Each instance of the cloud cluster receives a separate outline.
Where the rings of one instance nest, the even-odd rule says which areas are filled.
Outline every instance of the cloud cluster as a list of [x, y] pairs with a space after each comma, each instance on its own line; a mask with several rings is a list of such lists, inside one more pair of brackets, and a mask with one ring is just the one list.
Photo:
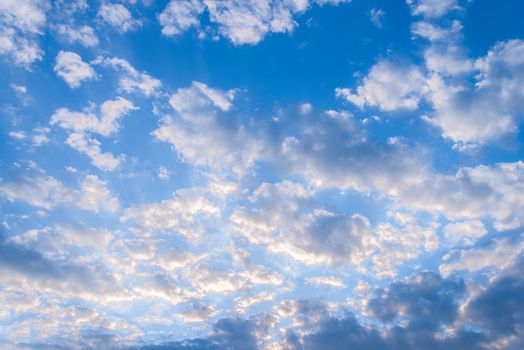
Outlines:
[[69, 146], [78, 151], [87, 155], [92, 161], [93, 165], [105, 171], [115, 170], [121, 161], [109, 152], [105, 153], [101, 151], [100, 142], [96, 139], [91, 137], [91, 134], [98, 134], [107, 137], [119, 130], [119, 120], [132, 111], [138, 109], [132, 102], [119, 96], [116, 100], [108, 100], [101, 104], [98, 115], [89, 107], [82, 112], [75, 112], [65, 108], [61, 108], [56, 110], [51, 117], [50, 122], [51, 125], [58, 125], [69, 132], [66, 142]]
[[49, 7], [49, 3], [45, 0], [36, 0], [38, 1], [26, 0], [19, 1], [11, 0], [7, 0], [0, 3], [0, 53], [9, 55], [17, 65], [28, 66], [33, 62], [42, 58], [43, 52], [38, 43], [38, 37], [43, 34], [46, 21], [46, 13]]
[[264, 1], [249, 0], [241, 2], [228, 0], [218, 2], [210, 0], [171, 0], [158, 17], [159, 21], [162, 26], [162, 34], [169, 36], [179, 35], [191, 28], [201, 26], [201, 17], [204, 12], [208, 14], [210, 22], [216, 25], [218, 33], [227, 38], [234, 44], [238, 45], [247, 44], [256, 44], [270, 33], [280, 33], [291, 32], [297, 24], [293, 16], [300, 15], [316, 2], [320, 5], [329, 4], [337, 4], [351, 1], [343, 0], [319, 0], [311, 2], [308, 0]]
[[193, 165], [206, 167], [214, 170], [231, 172], [236, 175], [242, 175], [251, 167], [261, 151], [261, 145], [244, 125], [238, 116], [226, 113], [231, 110], [236, 90], [223, 90], [212, 88], [201, 82], [193, 82], [190, 87], [178, 89], [168, 101], [177, 114], [165, 116], [161, 122], [160, 127], [152, 133], [159, 140], [170, 143], [181, 158]]

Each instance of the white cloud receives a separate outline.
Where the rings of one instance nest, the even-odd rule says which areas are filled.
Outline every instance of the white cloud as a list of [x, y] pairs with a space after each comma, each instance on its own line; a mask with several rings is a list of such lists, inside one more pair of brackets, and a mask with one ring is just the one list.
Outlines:
[[98, 13], [99, 16], [102, 17], [105, 22], [111, 25], [121, 32], [125, 32], [137, 29], [139, 27], [142, 25], [142, 21], [135, 19], [127, 8], [121, 4], [111, 4], [105, 3], [100, 6]]
[[7, 134], [11, 137], [18, 141], [24, 140], [26, 138], [26, 134], [22, 131], [11, 131]]
[[170, 98], [170, 104], [177, 111], [176, 115], [164, 117], [159, 128], [152, 133], [158, 139], [171, 144], [182, 159], [194, 165], [199, 166], [209, 167], [215, 170], [239, 175], [243, 174], [251, 167], [261, 150], [260, 144], [245, 126], [239, 118], [225, 113], [231, 109], [235, 90], [225, 91], [208, 87], [204, 83], [194, 82], [190, 88], [181, 88]]
[[265, 183], [259, 186], [250, 197], [249, 208], [238, 208], [230, 215], [230, 220], [237, 235], [244, 237], [253, 244], [259, 244], [265, 246], [270, 252], [285, 254], [306, 264], [329, 264], [348, 263], [361, 245], [362, 237], [370, 232], [370, 225], [368, 219], [358, 214], [350, 216], [333, 213], [321, 208], [312, 209], [313, 205], [312, 200], [313, 193], [301, 185], [286, 180], [280, 183], [274, 184]]
[[52, 209], [56, 207], [65, 207], [70, 206], [96, 212], [103, 210], [107, 210], [111, 212], [118, 210], [119, 206], [119, 202], [117, 198], [113, 196], [109, 189], [107, 188], [107, 184], [94, 175], [87, 175], [80, 184], [79, 189], [72, 189], [67, 187], [61, 182], [50, 176], [44, 176], [39, 169], [32, 169], [28, 174], [18, 175], [16, 179], [10, 181], [3, 179], [0, 185], [0, 194], [11, 201], [23, 201], [33, 206], [48, 209]]
[[112, 58], [107, 58], [99, 57], [92, 63], [112, 67], [121, 72], [119, 83], [120, 90], [130, 93], [136, 91], [141, 91], [144, 95], [149, 96], [157, 92], [162, 85], [161, 81], [152, 77], [146, 73], [137, 71], [130, 63], [123, 59], [114, 57]]
[[27, 92], [27, 88], [25, 86], [21, 85], [11, 84], [11, 88], [16, 92], [19, 94], [26, 94]]
[[95, 228], [77, 224], [73, 225], [69, 224], [65, 225], [59, 224], [52, 227], [46, 227], [42, 229], [32, 229], [11, 238], [10, 241], [38, 251], [48, 257], [55, 258], [60, 258], [70, 253], [70, 247], [78, 247], [99, 250], [105, 249], [109, 243], [112, 237], [111, 232], [105, 229]]
[[472, 220], [470, 221], [466, 221], [451, 223], [445, 226], [443, 231], [447, 242], [453, 245], [463, 244], [470, 245], [476, 242], [478, 238], [483, 236], [488, 232], [481, 220]]
[[[211, 25], [216, 25], [219, 33], [236, 45], [251, 44], [257, 44], [267, 35], [271, 33], [280, 33], [291, 32], [297, 24], [293, 18], [293, 16], [301, 13], [308, 9], [312, 3], [337, 5], [351, 0], [318, 0], [314, 1], [304, 0], [270, 1], [247, 0], [242, 2], [230, 0], [219, 1], [209, 0], [171, 0], [158, 17], [164, 35], [171, 36], [179, 35], [191, 28], [201, 26], [201, 14], [208, 13]], [[215, 31], [214, 27], [205, 29]]]
[[57, 124], [65, 129], [72, 130], [79, 133], [86, 132], [90, 132], [99, 134], [103, 136], [108, 136], [119, 130], [119, 120], [131, 111], [138, 109], [132, 102], [119, 96], [116, 100], [106, 100], [100, 107], [100, 117], [88, 110], [81, 112], [76, 112], [70, 111], [66, 108], [57, 109], [52, 116], [50, 121], [51, 125]]
[[158, 19], [162, 27], [162, 33], [167, 36], [173, 36], [181, 34], [193, 26], [197, 26], [201, 23], [199, 17], [204, 10], [204, 5], [201, 0], [171, 0], [162, 12], [159, 14]]
[[158, 169], [157, 173], [158, 177], [158, 178], [164, 181], [166, 181], [170, 179], [170, 174], [169, 170], [166, 167], [162, 166]]
[[385, 111], [390, 111], [400, 109], [414, 109], [418, 107], [419, 102], [426, 90], [425, 82], [425, 78], [421, 71], [416, 66], [396, 64], [385, 60], [382, 60], [371, 68], [368, 74], [364, 79], [361, 86], [357, 87], [356, 92], [346, 88], [336, 88], [336, 95], [345, 99], [361, 108], [367, 105], [372, 106], [376, 106]]
[[34, 129], [33, 130], [33, 134], [31, 138], [32, 144], [35, 147], [39, 147], [49, 142], [49, 138], [47, 135], [51, 129], [47, 128], [36, 128]]
[[489, 268], [500, 270], [504, 269], [512, 265], [520, 255], [524, 249], [524, 235], [515, 237], [497, 238], [483, 246], [460, 250], [456, 253], [452, 253], [446, 257], [446, 261], [439, 268], [440, 272], [445, 276], [457, 271], [464, 270], [474, 272]]
[[311, 113], [313, 109], [313, 106], [309, 103], [304, 103], [300, 105], [299, 108], [300, 113], [304, 115], [307, 114]]
[[439, 244], [436, 232], [439, 224], [432, 222], [422, 224], [412, 215], [401, 212], [388, 212], [389, 222], [379, 223], [373, 230], [373, 232], [363, 237], [362, 242], [362, 248], [358, 251], [358, 256], [354, 259], [357, 270], [367, 275], [371, 273], [376, 278], [392, 277], [396, 276], [398, 267], [406, 262], [417, 258], [425, 252], [433, 251], [438, 248]]
[[292, 17], [291, 9], [282, 2], [273, 3], [250, 0], [239, 3], [234, 1], [226, 0], [222, 2], [210, 1], [205, 1], [208, 9], [211, 20], [219, 24], [219, 30], [223, 35], [231, 40], [235, 44], [255, 44], [262, 40], [267, 33], [272, 32], [279, 33], [292, 31], [296, 24]]
[[385, 14], [385, 11], [381, 9], [374, 8], [370, 10], [370, 18], [372, 23], [378, 28], [382, 28], [382, 18]]
[[74, 52], [60, 51], [57, 56], [54, 70], [57, 75], [63, 78], [68, 85], [72, 88], [76, 88], [79, 87], [82, 81], [96, 78], [96, 74], [93, 68], [88, 63], [84, 62], [80, 56]]
[[466, 50], [461, 44], [462, 38], [462, 25], [457, 20], [447, 29], [428, 22], [416, 22], [412, 28], [414, 34], [430, 40], [430, 45], [424, 53], [425, 63], [428, 73], [427, 83], [428, 91], [425, 97], [433, 106], [434, 112], [423, 119], [441, 129], [443, 137], [455, 143], [455, 149], [468, 150], [487, 143], [495, 142], [516, 131], [518, 122], [524, 116], [524, 110], [519, 102], [524, 96], [518, 87], [524, 82], [524, 61], [522, 57], [524, 42], [520, 40], [512, 40], [499, 43], [492, 47], [485, 56], [475, 60], [467, 57]]
[[22, 0], [18, 1], [12, 0], [4, 0], [0, 2], [0, 54], [4, 54], [13, 58], [15, 63], [22, 66], [27, 66], [33, 62], [42, 58], [43, 52], [38, 43], [38, 36], [42, 35], [46, 22], [46, 12], [49, 6], [48, 2], [44, 0]]
[[64, 24], [58, 24], [55, 28], [60, 37], [61, 37], [66, 41], [70, 43], [78, 43], [86, 47], [94, 47], [98, 45], [99, 41], [97, 36], [93, 28], [87, 25], [84, 25], [76, 27], [70, 25]]
[[207, 199], [203, 194], [187, 189], [181, 189], [176, 191], [173, 199], [163, 201], [158, 203], [146, 204], [133, 208], [127, 208], [120, 220], [124, 222], [135, 222], [144, 233], [150, 233], [154, 231], [169, 232], [177, 233], [184, 237], [191, 243], [196, 243], [204, 238], [206, 218], [216, 217], [220, 214], [220, 209]]
[[436, 18], [440, 17], [444, 15], [448, 12], [455, 9], [459, 8], [456, 0], [405, 0], [411, 8], [413, 15], [421, 15], [427, 18]]
[[329, 276], [318, 276], [316, 277], [311, 277], [306, 279], [306, 283], [313, 285], [322, 285], [334, 287], [342, 288], [346, 287], [344, 283], [339, 279], [335, 277]]
[[219, 313], [215, 310], [212, 305], [197, 302], [193, 302], [184, 310], [177, 316], [182, 322], [187, 324], [190, 323], [205, 322]]
[[259, 303], [273, 301], [275, 297], [275, 295], [271, 293], [264, 292], [253, 296], [243, 297], [239, 297], [235, 298], [235, 310], [239, 313], [245, 313], [252, 306]]
[[118, 131], [120, 119], [126, 115], [131, 111], [138, 109], [132, 102], [126, 99], [119, 97], [118, 99], [105, 101], [100, 107], [99, 117], [90, 108], [82, 112], [75, 112], [65, 108], [56, 109], [50, 120], [50, 125], [58, 125], [69, 132], [66, 143], [78, 151], [85, 154], [90, 157], [94, 165], [105, 171], [110, 171], [116, 169], [120, 163], [120, 159], [109, 153], [102, 152], [99, 141], [90, 136], [91, 133], [99, 134], [103, 136], [108, 136]]
[[122, 157], [115, 157], [112, 153], [106, 152], [102, 152], [99, 141], [83, 133], [71, 132], [66, 140], [66, 144], [77, 151], [86, 155], [91, 159], [93, 165], [104, 171], [114, 171], [119, 165]]

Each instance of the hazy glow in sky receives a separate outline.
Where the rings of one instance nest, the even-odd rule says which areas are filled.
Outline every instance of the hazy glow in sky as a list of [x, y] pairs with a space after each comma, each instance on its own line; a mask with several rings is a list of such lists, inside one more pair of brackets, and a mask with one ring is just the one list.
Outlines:
[[74, 0], [0, 0], [0, 349], [315, 350], [516, 350], [524, 348], [524, 49], [523, 2], [519, 0]]

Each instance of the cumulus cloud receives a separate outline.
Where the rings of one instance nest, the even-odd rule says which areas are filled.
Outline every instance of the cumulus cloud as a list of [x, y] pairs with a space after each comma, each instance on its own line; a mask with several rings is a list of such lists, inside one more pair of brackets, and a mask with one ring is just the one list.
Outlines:
[[126, 99], [120, 97], [114, 100], [110, 100], [106, 101], [100, 106], [98, 115], [92, 111], [92, 108], [88, 108], [81, 112], [75, 112], [65, 108], [61, 108], [56, 110], [51, 117], [50, 122], [51, 125], [58, 125], [69, 132], [66, 142], [68, 145], [91, 158], [93, 165], [103, 170], [108, 171], [116, 169], [120, 163], [120, 159], [109, 153], [102, 152], [99, 141], [90, 136], [93, 134], [99, 134], [103, 136], [108, 136], [118, 131], [120, 119], [132, 111], [138, 109], [132, 102]]
[[80, 56], [74, 52], [60, 51], [57, 56], [54, 70], [57, 75], [64, 79], [67, 84], [72, 88], [76, 88], [79, 87], [82, 81], [96, 78], [96, 74], [93, 68], [88, 63], [84, 62]]
[[130, 63], [123, 59], [114, 57], [110, 58], [99, 57], [92, 63], [99, 65], [108, 66], [113, 68], [120, 72], [119, 86], [122, 91], [129, 93], [138, 91], [147, 96], [152, 95], [160, 89], [162, 85], [161, 81], [144, 72], [137, 71]]
[[523, 97], [521, 91], [517, 87], [522, 83], [524, 62], [520, 53], [524, 50], [524, 43], [519, 40], [513, 40], [496, 44], [486, 55], [475, 62], [476, 76], [474, 86], [459, 82], [448, 84], [438, 76], [434, 76], [429, 80], [430, 98], [436, 110], [436, 114], [427, 118], [429, 122], [441, 128], [443, 136], [459, 144], [466, 144], [471, 143], [484, 144], [499, 139], [503, 136], [515, 132], [517, 123], [522, 117], [523, 113], [522, 106], [518, 103]]
[[[119, 295], [123, 295], [122, 291], [114, 277], [101, 271], [97, 271], [90, 267], [58, 259], [51, 259], [47, 258], [38, 252], [27, 248], [22, 245], [8, 242], [3, 238], [0, 244], [0, 269], [3, 273], [5, 283], [13, 283], [12, 280], [32, 285], [44, 292], [49, 291], [61, 292], [64, 297], [68, 295], [95, 299]], [[28, 285], [27, 290], [31, 290]]]
[[209, 16], [209, 21], [217, 27], [217, 31], [236, 45], [251, 44], [257, 44], [267, 35], [271, 33], [280, 33], [291, 32], [297, 25], [293, 17], [305, 11], [314, 3], [321, 5], [329, 4], [336, 5], [351, 0], [321, 0], [311, 1], [307, 0], [277, 1], [262, 1], [250, 0], [241, 2], [228, 0], [223, 1], [201, 0], [171, 0], [158, 17], [164, 35], [171, 36], [179, 35], [193, 27], [199, 27], [201, 23], [201, 16], [205, 11]]
[[275, 184], [264, 183], [250, 195], [250, 208], [239, 208], [231, 215], [230, 219], [237, 234], [247, 238], [251, 243], [265, 245], [270, 252], [285, 254], [297, 260], [307, 264], [326, 263], [330, 264], [350, 262], [352, 257], [361, 245], [362, 236], [370, 231], [369, 219], [357, 214], [351, 216], [334, 213], [321, 208], [314, 208], [312, 201], [313, 193], [299, 184], [287, 181]]
[[399, 109], [416, 109], [426, 89], [425, 82], [425, 77], [418, 67], [411, 65], [403, 65], [394, 63], [386, 60], [382, 60], [371, 68], [368, 74], [364, 79], [361, 86], [357, 87], [355, 92], [347, 88], [337, 88], [335, 92], [337, 96], [345, 99], [361, 108], [367, 105], [379, 107], [381, 110], [388, 111]]
[[78, 26], [74, 26], [66, 24], [60, 24], [55, 27], [55, 29], [59, 36], [69, 43], [78, 43], [86, 47], [94, 47], [99, 44], [99, 40], [94, 29], [87, 25]]
[[134, 18], [131, 13], [126, 7], [121, 4], [117, 4], [103, 3], [99, 9], [98, 14], [105, 22], [114, 27], [119, 31], [123, 33], [129, 31], [135, 30], [141, 26], [142, 26], [142, 21]]
[[71, 206], [96, 212], [103, 210], [107, 210], [114, 213], [119, 207], [119, 201], [110, 191], [107, 187], [107, 184], [94, 175], [88, 175], [81, 181], [79, 189], [72, 189], [66, 186], [61, 182], [50, 176], [46, 176], [40, 169], [15, 169], [10, 179], [2, 179], [0, 186], [0, 194], [4, 197], [11, 201], [23, 201], [33, 206], [51, 210], [56, 207], [64, 207]]
[[413, 15], [421, 15], [427, 18], [436, 18], [440, 17], [444, 15], [451, 10], [459, 8], [457, 0], [406, 0], [407, 3], [411, 8]]
[[32, 229], [11, 238], [10, 241], [24, 246], [39, 252], [46, 256], [53, 256], [58, 257], [66, 255], [68, 251], [71, 247], [77, 247], [93, 249], [103, 249], [107, 247], [112, 237], [111, 232], [106, 229], [90, 227], [80, 224], [59, 224], [52, 227], [46, 227], [42, 229]]
[[367, 135], [347, 112], [329, 111], [319, 118], [304, 120], [299, 135], [283, 136], [278, 155], [275, 160], [291, 174], [301, 177], [314, 186], [320, 188], [350, 189], [365, 193], [374, 192], [393, 199], [407, 208], [443, 214], [452, 219], [477, 219], [488, 217], [495, 219], [495, 226], [499, 231], [521, 226], [524, 219], [521, 214], [522, 193], [521, 189], [523, 165], [521, 162], [495, 164], [490, 166], [463, 167], [452, 173], [439, 173], [431, 167], [420, 153], [400, 143], [378, 141]]
[[462, 249], [448, 254], [445, 258], [445, 262], [439, 266], [440, 272], [444, 275], [448, 275], [457, 271], [464, 271], [475, 272], [490, 268], [496, 272], [510, 266], [516, 262], [524, 249], [524, 235], [493, 239], [484, 244], [466, 249]]
[[140, 228], [146, 232], [156, 231], [175, 232], [181, 235], [190, 241], [195, 243], [202, 239], [204, 234], [204, 222], [206, 217], [217, 217], [220, 213], [220, 209], [205, 197], [204, 194], [188, 189], [181, 189], [176, 191], [173, 199], [151, 204], [145, 204], [139, 207], [126, 209], [121, 219], [124, 223], [128, 221], [137, 223]]
[[49, 7], [49, 3], [45, 0], [39, 0], [35, 1], [27, 0], [18, 1], [10, 0], [0, 2], [0, 53], [8, 56], [12, 58], [16, 64], [23, 66], [28, 66], [35, 61], [40, 60], [43, 56], [43, 52], [38, 43], [38, 37], [43, 34], [46, 23], [46, 13]]
[[304, 119], [297, 135], [284, 136], [279, 146], [277, 162], [281, 162], [284, 167], [292, 174], [305, 178], [309, 183], [321, 188], [329, 188], [354, 189], [364, 193], [378, 189], [385, 195], [396, 195], [404, 185], [418, 183], [428, 169], [417, 153], [400, 143], [386, 143], [375, 140], [366, 133], [355, 120], [351, 114], [345, 111], [336, 111], [330, 110], [312, 118]]
[[238, 176], [245, 174], [254, 163], [261, 151], [261, 144], [244, 125], [238, 117], [227, 113], [231, 109], [236, 90], [221, 90], [209, 87], [205, 84], [194, 81], [191, 87], [178, 89], [176, 93], [171, 96], [170, 104], [177, 114], [163, 117], [159, 128], [152, 133], [158, 139], [171, 144], [182, 159], [196, 166], [207, 167], [219, 171], [231, 173]]
[[162, 27], [162, 34], [169, 36], [173, 36], [181, 34], [193, 26], [197, 26], [201, 23], [199, 17], [204, 10], [204, 5], [201, 0], [182, 0], [184, 1], [171, 0], [158, 17], [159, 22]]
[[452, 244], [452, 245], [463, 244], [469, 245], [474, 243], [479, 238], [485, 235], [487, 231], [482, 221], [478, 220], [472, 220], [468, 221], [464, 221], [447, 224], [444, 228], [444, 233], [446, 240]]

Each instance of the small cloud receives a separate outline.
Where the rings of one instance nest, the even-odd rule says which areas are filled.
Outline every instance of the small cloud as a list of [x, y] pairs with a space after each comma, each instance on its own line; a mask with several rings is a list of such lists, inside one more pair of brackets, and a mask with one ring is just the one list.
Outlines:
[[19, 141], [20, 141], [26, 138], [26, 136], [24, 132], [22, 131], [10, 131], [8, 135], [13, 138]]
[[168, 169], [166, 167], [162, 166], [158, 169], [158, 178], [164, 181], [166, 181], [170, 179], [170, 173]]
[[11, 84], [11, 87], [16, 93], [23, 94], [27, 93], [27, 89], [26, 87], [21, 85]]
[[76, 88], [80, 86], [81, 82], [85, 80], [96, 78], [96, 74], [93, 68], [88, 63], [84, 62], [80, 56], [74, 52], [60, 51], [56, 58], [56, 63], [54, 67], [54, 70], [57, 75], [64, 79], [67, 84], [72, 88]]
[[345, 287], [345, 284], [339, 279], [335, 277], [329, 276], [320, 276], [316, 277], [312, 277], [307, 279], [306, 282], [307, 283], [311, 285], [321, 285], [333, 287], [341, 288]]
[[370, 18], [372, 23], [378, 28], [382, 28], [382, 18], [385, 14], [385, 11], [381, 9], [373, 8], [370, 12]]
[[311, 113], [312, 109], [313, 111], [313, 106], [309, 103], [304, 103], [300, 105], [299, 108], [300, 113], [304, 115], [307, 114]]

